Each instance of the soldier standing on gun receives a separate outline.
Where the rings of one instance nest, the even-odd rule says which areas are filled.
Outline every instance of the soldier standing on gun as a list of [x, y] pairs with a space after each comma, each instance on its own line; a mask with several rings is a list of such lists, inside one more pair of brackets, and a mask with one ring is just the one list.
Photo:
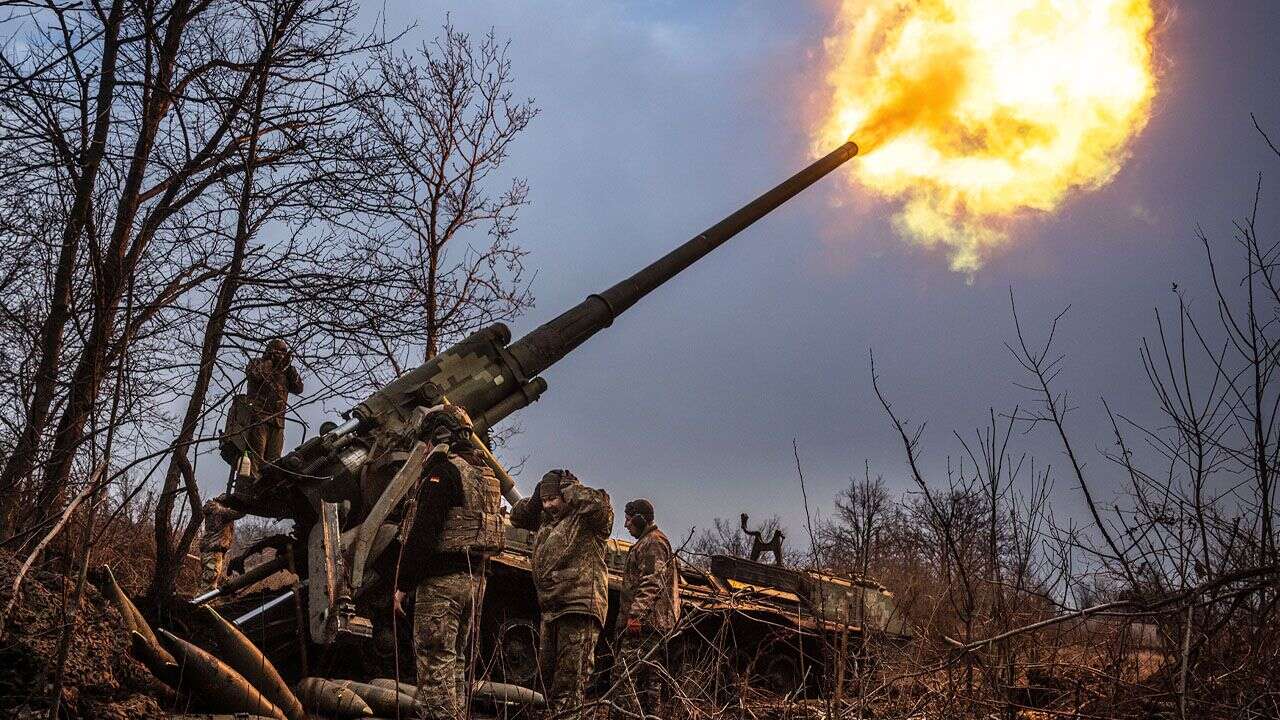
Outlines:
[[300, 375], [292, 363], [291, 350], [284, 340], [277, 338], [269, 341], [262, 356], [251, 360], [246, 368], [247, 394], [255, 411], [255, 425], [249, 433], [255, 476], [261, 473], [261, 463], [274, 461], [280, 458], [283, 452], [285, 420], [288, 394], [301, 394], [304, 388]]
[[579, 717], [594, 664], [595, 647], [606, 617], [608, 606], [608, 587], [606, 561], [606, 544], [612, 528], [613, 514], [608, 494], [602, 490], [585, 487], [569, 470], [552, 470], [542, 478], [534, 495], [517, 503], [511, 513], [512, 525], [537, 532], [533, 539], [532, 568], [541, 612], [539, 657], [544, 673], [550, 671], [549, 710], [553, 715]]
[[405, 593], [416, 590], [413, 618], [418, 688], [417, 697], [426, 720], [457, 720], [466, 716], [468, 706], [467, 649], [482, 608], [489, 557], [501, 549], [504, 537], [500, 482], [472, 441], [472, 422], [465, 411], [455, 406], [444, 406], [428, 414], [424, 421], [424, 439], [433, 445], [447, 444], [448, 452], [429, 461], [422, 472], [415, 510], [404, 544], [394, 600], [395, 612], [402, 614]]
[[[665, 641], [676, 625], [680, 612], [678, 567], [669, 540], [654, 522], [654, 507], [648, 499], [635, 499], [625, 506], [625, 526], [636, 540], [627, 553], [616, 628], [618, 632], [614, 656], [613, 686], [617, 695], [617, 705], [632, 716], [664, 716], [661, 706], [661, 676], [656, 670], [665, 663]], [[610, 714], [617, 719], [624, 715], [616, 711]]]
[[[247, 382], [248, 426], [243, 429], [252, 466], [249, 481], [261, 477], [261, 463], [275, 461], [282, 456], [288, 394], [302, 394], [303, 382], [292, 361], [290, 348], [284, 340], [277, 338], [268, 342], [262, 356], [249, 360], [245, 373]], [[225, 494], [208, 501], [204, 507], [204, 530], [200, 542], [203, 584], [211, 589], [221, 582], [225, 571], [226, 556], [234, 537], [234, 521], [244, 516], [231, 508]], [[252, 496], [252, 487], [242, 489]]]

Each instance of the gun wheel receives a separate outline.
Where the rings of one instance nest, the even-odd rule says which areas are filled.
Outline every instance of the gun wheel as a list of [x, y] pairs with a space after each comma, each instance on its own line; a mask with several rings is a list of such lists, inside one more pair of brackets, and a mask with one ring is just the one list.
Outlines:
[[791, 695], [803, 691], [805, 679], [798, 658], [791, 654], [778, 654], [762, 658], [756, 665], [751, 681], [752, 685], [781, 696]]
[[506, 623], [500, 631], [495, 649], [495, 670], [502, 682], [529, 688], [536, 687], [539, 675], [538, 658], [538, 628], [533, 622], [525, 620], [514, 620]]

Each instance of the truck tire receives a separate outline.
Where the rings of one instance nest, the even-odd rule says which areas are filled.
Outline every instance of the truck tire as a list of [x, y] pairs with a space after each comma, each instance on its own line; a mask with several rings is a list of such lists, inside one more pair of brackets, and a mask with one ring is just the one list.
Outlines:
[[500, 629], [494, 646], [493, 667], [494, 677], [504, 683], [534, 689], [540, 686], [538, 659], [539, 636], [537, 624], [529, 619], [508, 620]]

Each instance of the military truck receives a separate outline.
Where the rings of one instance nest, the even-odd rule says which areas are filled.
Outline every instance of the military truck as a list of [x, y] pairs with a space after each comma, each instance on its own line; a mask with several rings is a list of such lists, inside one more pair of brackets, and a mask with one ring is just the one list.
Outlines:
[[[684, 617], [678, 633], [671, 639], [669, 668], [690, 696], [709, 695], [745, 683], [772, 693], [817, 696], [825, 689], [832, 669], [827, 661], [842, 635], [855, 637], [869, 631], [892, 640], [906, 640], [912, 633], [895, 606], [892, 594], [878, 583], [786, 568], [728, 556], [713, 556], [708, 569], [681, 561], [681, 601]], [[537, 607], [530, 569], [530, 534], [513, 528], [508, 531], [508, 548], [495, 559], [482, 625], [482, 665], [493, 668], [495, 679], [523, 687], [537, 688]], [[598, 689], [603, 691], [611, 661], [609, 640], [613, 637], [624, 563], [630, 541], [612, 538], [608, 548], [610, 611], [597, 653]]]

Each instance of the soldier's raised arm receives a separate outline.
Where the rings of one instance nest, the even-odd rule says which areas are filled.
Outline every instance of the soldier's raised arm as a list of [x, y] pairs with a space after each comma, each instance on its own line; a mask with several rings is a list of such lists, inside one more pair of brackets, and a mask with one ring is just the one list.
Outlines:
[[518, 501], [512, 508], [510, 515], [510, 520], [513, 526], [519, 528], [535, 532], [541, 524], [542, 506], [540, 494], [535, 493]]
[[562, 494], [571, 511], [582, 516], [584, 527], [607, 538], [612, 530], [614, 516], [610, 498], [606, 491], [585, 486], [574, 476], [569, 474], [562, 481]]
[[297, 369], [291, 363], [287, 368], [285, 373], [287, 388], [290, 393], [297, 395], [301, 395], [304, 390], [304, 383]]
[[271, 363], [262, 357], [250, 358], [246, 368], [245, 373], [248, 379], [256, 383], [269, 383], [271, 375]]

